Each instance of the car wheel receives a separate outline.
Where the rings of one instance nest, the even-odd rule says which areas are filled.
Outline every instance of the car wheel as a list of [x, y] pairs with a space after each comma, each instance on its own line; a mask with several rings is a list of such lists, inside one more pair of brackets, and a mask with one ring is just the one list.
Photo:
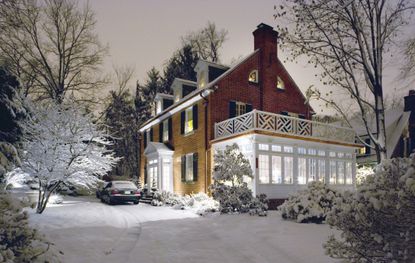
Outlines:
[[137, 201], [133, 201], [133, 202], [135, 205], [139, 204], [139, 203], [138, 199]]

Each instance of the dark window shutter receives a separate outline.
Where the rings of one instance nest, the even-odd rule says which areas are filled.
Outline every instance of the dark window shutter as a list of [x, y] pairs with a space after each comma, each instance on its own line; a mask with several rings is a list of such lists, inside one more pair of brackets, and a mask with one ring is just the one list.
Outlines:
[[194, 105], [192, 109], [193, 113], [193, 127], [195, 131], [198, 127], [198, 105]]
[[230, 101], [229, 104], [229, 118], [232, 118], [236, 116], [236, 102], [234, 101]]
[[[364, 154], [370, 154], [371, 152], [371, 148], [369, 146], [365, 146], [366, 149], [365, 150], [366, 153]], [[365, 139], [365, 143], [369, 145], [371, 145], [371, 139], [369, 138], [370, 139]]]
[[198, 177], [198, 153], [194, 153], [193, 156], [193, 181], [197, 181]]
[[283, 112], [282, 110], [281, 115], [289, 116], [288, 112], [284, 111]]
[[148, 132], [144, 131], [144, 137], [143, 135], [144, 144], [144, 148], [148, 147], [147, 146], [147, 133]]
[[172, 140], [172, 119], [171, 116], [168, 120], [168, 140]]
[[253, 111], [251, 110], [253, 109], [252, 104], [246, 104], [246, 113]]
[[305, 119], [305, 115], [301, 114], [299, 114], [299, 118], [301, 119]]
[[151, 128], [150, 131], [150, 141], [153, 142], [153, 128]]
[[186, 181], [186, 155], [183, 155], [181, 158], [181, 181], [184, 182]]
[[162, 144], [163, 140], [163, 122], [160, 122], [159, 127], [159, 142], [161, 142]]
[[185, 126], [185, 110], [181, 112], [181, 134], [184, 134]]

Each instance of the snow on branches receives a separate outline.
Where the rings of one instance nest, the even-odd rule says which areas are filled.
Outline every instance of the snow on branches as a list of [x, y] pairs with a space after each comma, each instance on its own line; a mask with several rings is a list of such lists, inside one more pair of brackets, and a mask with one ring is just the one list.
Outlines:
[[368, 176], [358, 188], [356, 192], [347, 192], [336, 200], [336, 204], [328, 215], [326, 221], [330, 225], [342, 231], [340, 240], [332, 236], [325, 245], [326, 253], [334, 258], [346, 259], [351, 262], [412, 262], [415, 257], [415, 228], [414, 224], [415, 208], [415, 155], [411, 159], [399, 158], [383, 161], [376, 169], [374, 174]]
[[58, 105], [52, 104], [35, 107], [31, 117], [24, 121], [23, 126], [25, 132], [23, 142], [23, 147], [24, 153], [22, 165], [22, 170], [38, 181], [39, 185], [39, 197], [37, 207], [37, 212], [42, 213], [46, 206], [49, 196], [63, 183], [69, 183], [84, 186], [90, 186], [95, 184], [97, 177], [105, 175], [118, 160], [114, 157], [112, 152], [105, 147], [111, 144], [105, 133], [98, 129], [97, 125], [93, 122], [89, 115], [82, 112], [75, 103]]

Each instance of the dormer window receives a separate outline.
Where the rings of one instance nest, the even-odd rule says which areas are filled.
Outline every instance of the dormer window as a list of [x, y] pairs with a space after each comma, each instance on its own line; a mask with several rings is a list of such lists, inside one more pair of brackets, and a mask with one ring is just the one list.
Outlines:
[[248, 81], [254, 83], [258, 83], [258, 70], [254, 70], [250, 72], [248, 79]]
[[206, 84], [206, 78], [205, 73], [203, 70], [200, 74], [199, 79], [199, 88], [204, 88]]
[[284, 90], [285, 90], [285, 85], [282, 79], [278, 76], [277, 79], [277, 89]]

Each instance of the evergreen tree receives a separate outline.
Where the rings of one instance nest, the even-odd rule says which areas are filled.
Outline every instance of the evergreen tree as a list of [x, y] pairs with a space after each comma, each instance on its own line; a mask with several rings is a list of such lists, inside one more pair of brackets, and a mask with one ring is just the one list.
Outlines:
[[199, 58], [196, 52], [195, 53], [190, 45], [184, 45], [181, 49], [177, 51], [169, 61], [166, 66], [164, 70], [164, 75], [162, 81], [162, 91], [160, 92], [167, 93], [171, 93], [170, 87], [172, 84], [175, 78], [180, 78], [193, 81], [196, 81], [196, 72], [193, 70]]
[[116, 156], [122, 158], [113, 169], [113, 174], [119, 176], [126, 175], [132, 177], [138, 177], [138, 171], [139, 167], [138, 158], [139, 153], [137, 149], [138, 145], [138, 124], [136, 114], [136, 112], [132, 98], [128, 91], [118, 93], [114, 91], [110, 91], [110, 101], [105, 111], [105, 122], [108, 127], [109, 133], [113, 136], [114, 144], [111, 146], [114, 151]]

